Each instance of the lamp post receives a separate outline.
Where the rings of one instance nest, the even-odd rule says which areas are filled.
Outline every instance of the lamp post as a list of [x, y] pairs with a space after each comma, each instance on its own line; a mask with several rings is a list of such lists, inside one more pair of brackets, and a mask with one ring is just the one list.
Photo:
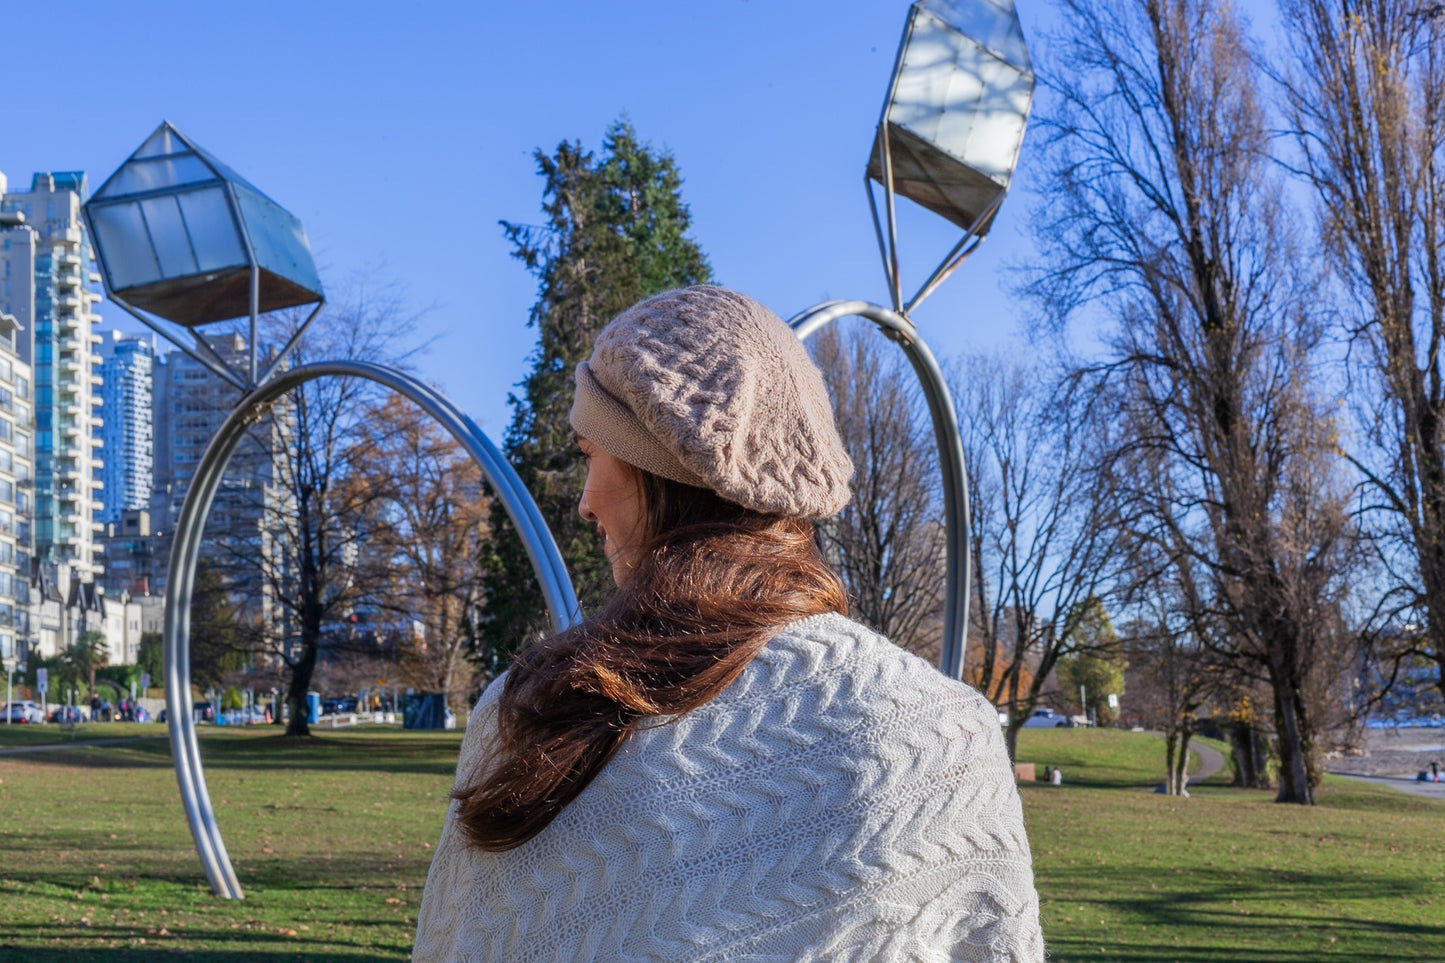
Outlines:
[[[923, 388], [940, 454], [947, 540], [946, 599], [940, 669], [954, 678], [962, 678], [969, 607], [968, 506], [965, 464], [956, 411], [940, 368], [910, 317], [917, 307], [964, 262], [986, 235], [1009, 188], [1031, 105], [1035, 78], [1013, 0], [918, 0], [910, 8], [865, 174], [865, 183], [892, 307], [861, 301], [828, 301], [800, 313], [789, 322], [800, 339], [847, 315], [865, 317], [902, 347]], [[899, 263], [897, 204], [901, 196], [957, 225], [963, 234], [911, 297], [905, 300]], [[874, 186], [875, 181], [884, 193], [881, 213]]]
[[[160, 125], [85, 204], [85, 213], [110, 299], [241, 392], [238, 402], [210, 442], [191, 479], [173, 535], [163, 628], [168, 726], [182, 802], [205, 871], [215, 894], [238, 899], [244, 896], [224, 846], [206, 788], [192, 713], [189, 647], [190, 607], [203, 527], [224, 472], [247, 429], [269, 404], [308, 381], [334, 376], [368, 379], [408, 398], [443, 426], [479, 465], [521, 535], [543, 591], [555, 629], [562, 630], [579, 618], [576, 596], [557, 547], [536, 506], [512, 468], [472, 420], [436, 390], [408, 375], [379, 365], [349, 360], [322, 361], [281, 371], [283, 363], [325, 302], [320, 282], [301, 223], [245, 179], [167, 122]], [[314, 305], [302, 325], [261, 371], [257, 332], [260, 313]], [[206, 324], [248, 318], [250, 334], [246, 366], [238, 369], [220, 356], [198, 330]]]

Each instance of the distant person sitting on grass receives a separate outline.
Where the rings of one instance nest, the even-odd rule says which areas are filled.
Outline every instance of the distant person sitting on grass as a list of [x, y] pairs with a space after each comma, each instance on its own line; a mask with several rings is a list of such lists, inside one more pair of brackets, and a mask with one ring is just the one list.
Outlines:
[[588, 469], [578, 511], [596, 526], [619, 591], [581, 624], [523, 649], [509, 672], [486, 690], [467, 728], [451, 803], [418, 915], [413, 961], [916, 960], [1043, 961], [1044, 947], [1021, 807], [996, 712], [982, 695], [846, 617], [844, 586], [818, 553], [811, 524], [844, 508], [853, 469], [834, 424], [822, 376], [790, 328], [756, 301], [720, 287], [700, 286], [664, 293], [630, 308], [606, 325], [576, 373], [571, 422]]

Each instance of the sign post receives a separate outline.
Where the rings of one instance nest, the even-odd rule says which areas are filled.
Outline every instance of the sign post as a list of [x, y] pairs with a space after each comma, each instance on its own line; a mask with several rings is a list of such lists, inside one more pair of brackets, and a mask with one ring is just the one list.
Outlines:
[[47, 700], [46, 698], [48, 689], [48, 669], [41, 667], [36, 669], [37, 675], [37, 687], [41, 696], [40, 701], [42, 717], [42, 723], [48, 721]]

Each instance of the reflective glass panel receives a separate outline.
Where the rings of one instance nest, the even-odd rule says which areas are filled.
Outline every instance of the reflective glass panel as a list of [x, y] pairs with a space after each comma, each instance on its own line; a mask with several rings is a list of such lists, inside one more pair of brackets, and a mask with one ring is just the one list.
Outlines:
[[97, 235], [96, 243], [114, 289], [120, 290], [158, 280], [159, 272], [138, 203], [131, 202], [92, 207], [91, 215]]
[[134, 157], [141, 158], [152, 157], [179, 152], [188, 149], [176, 136], [168, 125], [162, 124], [135, 153]]
[[1022, 142], [1032, 91], [1032, 79], [1004, 62], [989, 58], [981, 66], [982, 84], [986, 93], [977, 106], [973, 119], [964, 159], [967, 164], [1005, 187], [1009, 184]]
[[259, 265], [318, 294], [322, 289], [301, 222], [267, 198], [240, 185], [234, 185], [235, 195]]
[[904, 56], [904, 61], [888, 116], [890, 122], [911, 131], [964, 164], [1006, 187], [1015, 163], [1031, 101], [1034, 76], [999, 58], [995, 51], [963, 35], [926, 10], [917, 16]]
[[199, 273], [189, 242], [176, 198], [170, 194], [141, 200], [140, 205], [145, 218], [160, 266], [162, 278], [181, 277]]
[[133, 160], [127, 163], [103, 189], [97, 197], [111, 197], [215, 180], [215, 175], [194, 153], [178, 157], [149, 160]]
[[984, 46], [1016, 67], [1031, 71], [1031, 63], [1015, 7], [1011, 0], [926, 0], [925, 7], [953, 28]]
[[243, 244], [224, 190], [219, 186], [184, 192], [177, 197], [200, 272], [207, 272], [247, 263]]

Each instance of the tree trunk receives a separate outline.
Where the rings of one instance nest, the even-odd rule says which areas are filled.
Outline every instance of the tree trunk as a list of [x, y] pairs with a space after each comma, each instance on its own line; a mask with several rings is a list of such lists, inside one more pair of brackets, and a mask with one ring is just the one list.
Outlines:
[[1166, 773], [1165, 788], [1166, 794], [1174, 795], [1173, 782], [1173, 776], [1175, 769], [1174, 761], [1177, 747], [1177, 735], [1172, 729], [1165, 732], [1164, 736], [1166, 745]]
[[1190, 729], [1186, 728], [1180, 733], [1178, 750], [1175, 760], [1176, 769], [1173, 778], [1175, 789], [1173, 794], [1183, 796], [1187, 792], [1188, 774], [1188, 762], [1189, 758], [1188, 747], [1192, 733]]
[[1255, 789], [1268, 788], [1262, 755], [1261, 737], [1258, 731], [1249, 722], [1237, 722], [1230, 728], [1229, 739], [1235, 764], [1234, 786]]
[[1280, 787], [1275, 802], [1311, 805], [1315, 803], [1308, 756], [1311, 749], [1306, 712], [1301, 693], [1301, 674], [1286, 653], [1280, 653], [1277, 648], [1271, 663], [1271, 686], [1274, 696], [1276, 731], [1280, 760]]
[[290, 714], [286, 734], [290, 736], [309, 736], [309, 709], [307, 697], [316, 662], [319, 642], [319, 630], [303, 626], [301, 641], [301, 656], [293, 667], [286, 699]]

